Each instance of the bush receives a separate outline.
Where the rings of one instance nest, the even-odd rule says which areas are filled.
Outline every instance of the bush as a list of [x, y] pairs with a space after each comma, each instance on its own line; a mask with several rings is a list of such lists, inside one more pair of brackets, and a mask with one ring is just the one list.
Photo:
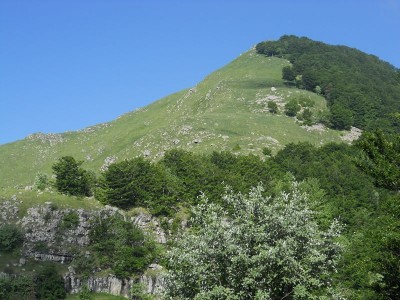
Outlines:
[[12, 224], [5, 224], [0, 226], [0, 251], [3, 251], [8, 252], [13, 250], [19, 246], [20, 246], [23, 240], [23, 236], [21, 231], [20, 230], [16, 225]]
[[54, 265], [45, 265], [42, 269], [38, 271], [35, 279], [37, 299], [54, 300], [66, 299], [66, 292], [64, 286], [64, 281], [62, 277], [58, 273]]
[[295, 117], [297, 113], [301, 110], [301, 106], [300, 105], [296, 99], [292, 99], [290, 100], [285, 105], [285, 111], [286, 115], [291, 117]]
[[123, 220], [123, 217], [119, 215], [113, 215], [115, 216], [101, 217], [95, 221], [89, 235], [91, 242], [90, 247], [98, 262], [101, 268], [111, 268], [116, 276], [120, 278], [124, 278], [129, 277], [144, 270], [148, 264], [152, 261], [155, 256], [155, 247], [153, 242], [145, 235], [141, 229], [129, 222]]
[[78, 214], [74, 211], [71, 211], [64, 215], [62, 220], [61, 222], [60, 229], [62, 229], [66, 230], [76, 228], [79, 224], [79, 218]]

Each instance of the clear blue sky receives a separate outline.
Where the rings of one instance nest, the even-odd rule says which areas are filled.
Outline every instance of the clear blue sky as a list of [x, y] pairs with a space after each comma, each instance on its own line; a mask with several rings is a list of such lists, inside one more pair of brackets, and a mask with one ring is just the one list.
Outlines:
[[210, 73], [226, 64], [260, 41], [275, 39], [286, 33], [304, 36], [331, 44], [343, 44], [373, 54], [400, 68], [400, 0], [183, 0], [0, 0], [0, 144], [21, 139], [34, 132], [61, 132], [81, 129], [88, 126], [111, 120], [138, 107], [144, 106], [171, 93], [193, 86]]

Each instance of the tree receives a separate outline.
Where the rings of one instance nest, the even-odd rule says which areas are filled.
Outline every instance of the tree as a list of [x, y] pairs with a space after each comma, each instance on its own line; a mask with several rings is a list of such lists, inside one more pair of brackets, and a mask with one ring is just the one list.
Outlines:
[[369, 132], [364, 132], [361, 137], [356, 143], [357, 147], [362, 150], [361, 156], [357, 161], [358, 166], [365, 172], [370, 175], [375, 179], [377, 185], [394, 190], [400, 190], [400, 135], [394, 135], [390, 138], [381, 131], [379, 130], [373, 133]]
[[276, 102], [272, 101], [269, 101], [267, 105], [269, 111], [273, 114], [277, 114], [279, 110], [278, 108], [278, 104], [277, 106]]
[[309, 108], [305, 108], [303, 111], [302, 116], [304, 120], [304, 123], [307, 125], [312, 125], [312, 112]]
[[23, 239], [23, 235], [19, 228], [15, 226], [17, 225], [11, 224], [2, 224], [4, 225], [0, 225], [0, 251], [3, 251], [8, 252], [13, 250], [18, 247], [22, 243]]
[[305, 183], [291, 182], [289, 192], [280, 191], [275, 197], [264, 197], [262, 186], [252, 189], [248, 195], [228, 193], [222, 198], [227, 209], [221, 205], [210, 203], [203, 195], [202, 203], [193, 210], [192, 228], [184, 233], [173, 245], [167, 255], [169, 272], [166, 281], [166, 292], [169, 297], [177, 299], [310, 299], [319, 294], [328, 295], [332, 292], [330, 288], [330, 272], [334, 271], [341, 249], [340, 245], [334, 241], [340, 231], [340, 225], [334, 220], [326, 230], [322, 230], [317, 226], [316, 215], [310, 207], [317, 204], [310, 201], [316, 197], [306, 194], [307, 187]]
[[290, 66], [286, 66], [282, 68], [282, 79], [289, 81], [294, 81], [296, 79], [296, 75], [292, 67]]
[[131, 160], [127, 160], [110, 165], [104, 174], [103, 186], [105, 193], [106, 203], [125, 209], [130, 207], [141, 206], [152, 207], [152, 202], [159, 198], [162, 198], [168, 191], [164, 184], [165, 174], [159, 165], [155, 165], [140, 157]]
[[64, 281], [62, 277], [58, 273], [54, 265], [45, 265], [38, 273], [35, 280], [36, 286], [36, 290], [37, 298], [39, 299], [52, 300], [56, 300], [65, 299], [66, 293], [64, 286]]
[[285, 111], [286, 115], [292, 117], [296, 116], [297, 113], [301, 110], [301, 106], [300, 105], [296, 99], [290, 99], [285, 105]]
[[343, 105], [339, 104], [335, 104], [330, 107], [330, 110], [331, 114], [330, 121], [331, 123], [333, 128], [340, 130], [349, 130], [353, 124], [353, 118], [351, 110], [347, 109]]
[[71, 156], [64, 156], [59, 159], [55, 164], [53, 164], [52, 168], [56, 177], [55, 185], [58, 191], [64, 194], [76, 196], [90, 196], [91, 194], [90, 186], [89, 181], [89, 176], [86, 170], [82, 169], [80, 166], [84, 161], [77, 161]]

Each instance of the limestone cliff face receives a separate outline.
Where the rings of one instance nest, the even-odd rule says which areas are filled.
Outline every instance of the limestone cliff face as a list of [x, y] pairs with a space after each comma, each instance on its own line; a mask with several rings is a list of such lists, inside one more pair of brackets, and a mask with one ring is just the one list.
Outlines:
[[[68, 209], [59, 209], [51, 202], [29, 208], [23, 217], [19, 217], [19, 208], [22, 203], [14, 196], [11, 200], [0, 203], [0, 224], [13, 222], [20, 226], [24, 235], [24, 241], [21, 253], [21, 259], [30, 258], [41, 261], [50, 261], [69, 265], [78, 251], [82, 252], [90, 243], [89, 234], [94, 218], [103, 218], [117, 214], [121, 214], [125, 220], [131, 222], [153, 236], [158, 243], [166, 243], [166, 234], [162, 229], [158, 220], [149, 214], [142, 212], [134, 216], [127, 216], [121, 211], [114, 207], [106, 206], [98, 210]], [[162, 292], [163, 282], [162, 267], [153, 263], [146, 272], [138, 279], [120, 279], [111, 274], [98, 276], [94, 275], [84, 280], [69, 266], [68, 271], [64, 276], [66, 290], [71, 293], [77, 293], [85, 284], [94, 292], [103, 292], [128, 297], [133, 284], [142, 284], [146, 293], [155, 294]], [[70, 215], [74, 216], [73, 222], [67, 222]]]
[[138, 284], [143, 287], [143, 292], [149, 294], [160, 297], [163, 291], [164, 282], [163, 267], [157, 264], [151, 264], [139, 280], [129, 279], [121, 279], [111, 274], [104, 276], [92, 276], [86, 279], [82, 279], [76, 275], [74, 270], [71, 266], [65, 275], [64, 278], [66, 290], [71, 294], [78, 293], [85, 284], [92, 292], [102, 292], [122, 296], [128, 298], [130, 297], [130, 291], [133, 286]]

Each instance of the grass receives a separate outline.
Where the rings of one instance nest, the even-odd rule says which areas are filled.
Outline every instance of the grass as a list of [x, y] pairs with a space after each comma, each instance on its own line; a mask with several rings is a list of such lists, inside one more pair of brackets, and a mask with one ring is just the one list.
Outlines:
[[16, 199], [15, 202], [19, 209], [18, 216], [22, 218], [25, 214], [28, 208], [38, 205], [46, 204], [46, 202], [50, 202], [56, 207], [60, 209], [70, 208], [75, 209], [95, 210], [100, 209], [103, 205], [93, 198], [82, 198], [80, 197], [63, 195], [55, 192], [50, 192], [48, 191], [44, 192], [32, 190], [21, 190], [13, 188], [4, 188], [0, 190], [0, 203], [5, 201], [9, 201], [13, 198]]
[[[173, 94], [153, 103], [146, 107], [126, 114], [111, 122], [95, 126], [76, 132], [70, 132], [59, 135], [40, 135], [13, 143], [0, 146], [0, 187], [24, 188], [33, 184], [36, 175], [40, 172], [51, 176], [52, 172], [51, 167], [60, 156], [71, 155], [85, 163], [81, 166], [98, 174], [106, 159], [112, 157], [119, 161], [124, 159], [143, 155], [144, 151], [150, 152], [149, 158], [155, 160], [160, 159], [165, 151], [175, 147], [197, 152], [205, 152], [225, 150], [232, 150], [236, 145], [240, 146], [239, 154], [253, 153], [261, 156], [262, 147], [270, 147], [275, 152], [290, 142], [307, 141], [317, 145], [333, 141], [341, 141], [339, 132], [328, 130], [324, 132], [309, 132], [299, 126], [294, 119], [282, 115], [274, 116], [265, 110], [266, 103], [265, 99], [269, 96], [279, 96], [283, 104], [292, 97], [303, 96], [313, 99], [315, 103], [314, 112], [327, 110], [325, 100], [316, 94], [286, 86], [281, 79], [281, 69], [289, 64], [287, 60], [261, 56], [250, 50], [239, 57], [229, 64], [206, 77], [202, 82], [190, 89]], [[86, 201], [74, 200], [70, 199], [71, 203], [86, 205]], [[188, 126], [192, 128], [187, 132], [182, 130]], [[31, 203], [37, 195], [31, 194]], [[193, 143], [196, 139], [201, 143]], [[61, 203], [68, 202], [61, 199]]]

